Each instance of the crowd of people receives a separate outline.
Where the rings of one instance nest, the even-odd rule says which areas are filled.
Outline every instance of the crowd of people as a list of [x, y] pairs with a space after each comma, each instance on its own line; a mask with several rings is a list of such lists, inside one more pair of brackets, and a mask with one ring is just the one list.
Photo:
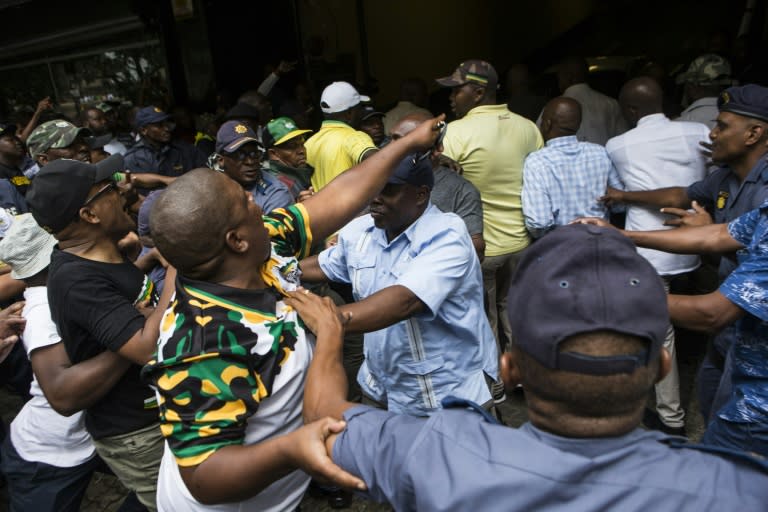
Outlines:
[[[348, 489], [401, 510], [639, 510], [766, 509], [768, 492], [768, 87], [734, 82], [727, 58], [706, 53], [676, 77], [689, 104], [671, 119], [667, 83], [648, 71], [625, 81], [617, 100], [590, 87], [586, 60], [567, 57], [556, 68], [560, 95], [550, 99], [529, 92], [526, 66], [513, 66], [507, 74], [505, 103], [495, 67], [480, 59], [467, 60], [433, 84], [448, 91], [453, 120], [427, 109], [427, 85], [421, 79], [404, 79], [398, 104], [383, 110], [347, 81], [328, 84], [315, 104], [306, 96], [270, 96], [294, 64], [283, 62], [261, 85], [193, 127], [183, 110], [154, 105], [131, 108], [127, 130], [115, 104], [90, 105], [70, 120], [44, 99], [24, 126], [0, 122], [0, 300], [0, 373], [27, 401], [7, 430], [0, 454], [12, 510], [77, 511], [94, 471], [113, 473], [129, 491], [121, 511], [298, 510], [309, 485], [319, 486], [344, 508]], [[697, 381], [700, 411], [685, 410], [675, 352], [675, 326], [711, 334]], [[518, 429], [504, 425], [505, 392], [522, 387], [530, 421]], [[701, 443], [688, 442], [685, 417], [701, 413], [707, 425]], [[703, 287], [680, 295], [673, 283], [694, 274]]]

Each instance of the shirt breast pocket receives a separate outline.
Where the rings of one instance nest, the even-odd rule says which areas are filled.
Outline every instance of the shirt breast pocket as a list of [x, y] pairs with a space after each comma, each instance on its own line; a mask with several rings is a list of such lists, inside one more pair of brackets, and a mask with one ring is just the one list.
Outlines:
[[369, 254], [358, 254], [350, 260], [350, 280], [353, 290], [353, 294], [356, 301], [363, 299], [370, 295], [376, 291], [376, 256]]

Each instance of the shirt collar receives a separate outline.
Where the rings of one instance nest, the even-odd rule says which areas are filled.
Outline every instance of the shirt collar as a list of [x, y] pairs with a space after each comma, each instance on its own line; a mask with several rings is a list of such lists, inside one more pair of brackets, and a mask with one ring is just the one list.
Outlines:
[[656, 113], [658, 114], [653, 114], [645, 116], [638, 120], [637, 127], [645, 124], [651, 124], [665, 121], [669, 121], [663, 113]]
[[551, 139], [546, 142], [546, 147], [561, 147], [575, 145], [579, 143], [579, 141], [576, 135], [566, 136], [558, 137]]
[[327, 119], [322, 122], [322, 127], [330, 127], [337, 126], [352, 128], [350, 125], [340, 120]]
[[477, 106], [471, 109], [464, 117], [468, 117], [475, 114], [492, 112], [503, 111], [508, 111], [508, 108], [506, 104], [498, 104], [494, 105], [483, 105]]
[[745, 182], [756, 182], [762, 177], [763, 173], [766, 173], [766, 177], [768, 180], [768, 173], [765, 172], [768, 171], [768, 159], [765, 155], [758, 160], [755, 166], [751, 169], [744, 181]]

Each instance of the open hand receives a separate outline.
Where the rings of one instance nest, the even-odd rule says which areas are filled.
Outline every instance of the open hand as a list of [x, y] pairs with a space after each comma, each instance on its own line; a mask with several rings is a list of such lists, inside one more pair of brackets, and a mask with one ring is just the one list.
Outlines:
[[296, 309], [301, 318], [305, 324], [316, 336], [320, 337], [320, 333], [327, 334], [336, 333], [340, 339], [343, 330], [343, 326], [349, 321], [349, 314], [344, 315], [338, 310], [332, 300], [328, 297], [321, 297], [304, 288], [300, 288], [293, 292], [288, 292], [288, 296], [285, 300], [286, 304]]
[[302, 469], [312, 477], [321, 481], [331, 483], [346, 488], [362, 491], [366, 490], [366, 485], [361, 479], [345, 471], [334, 463], [329, 455], [327, 444], [328, 439], [343, 431], [347, 423], [343, 421], [328, 417], [307, 424], [291, 434], [294, 438], [291, 444], [292, 451], [289, 455], [296, 466]]
[[662, 213], [676, 216], [676, 218], [664, 220], [663, 224], [669, 226], [699, 226], [712, 224], [713, 220], [709, 213], [694, 200], [692, 203], [693, 212], [684, 209], [665, 207], [660, 210]]

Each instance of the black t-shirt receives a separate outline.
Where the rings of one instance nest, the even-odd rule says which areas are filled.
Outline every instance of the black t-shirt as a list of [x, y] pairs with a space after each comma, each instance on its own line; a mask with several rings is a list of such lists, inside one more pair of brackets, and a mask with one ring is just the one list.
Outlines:
[[[128, 262], [116, 264], [92, 261], [67, 253], [56, 248], [52, 254], [48, 280], [48, 291], [51, 314], [73, 364], [89, 359], [108, 349], [115, 352], [144, 325], [145, 319], [133, 305], [149, 297], [156, 304], [157, 298], [153, 284], [138, 268]], [[132, 432], [158, 421], [154, 392], [139, 379], [140, 366], [132, 365], [120, 380], [102, 399], [87, 410], [85, 418], [86, 428], [95, 439]]]

